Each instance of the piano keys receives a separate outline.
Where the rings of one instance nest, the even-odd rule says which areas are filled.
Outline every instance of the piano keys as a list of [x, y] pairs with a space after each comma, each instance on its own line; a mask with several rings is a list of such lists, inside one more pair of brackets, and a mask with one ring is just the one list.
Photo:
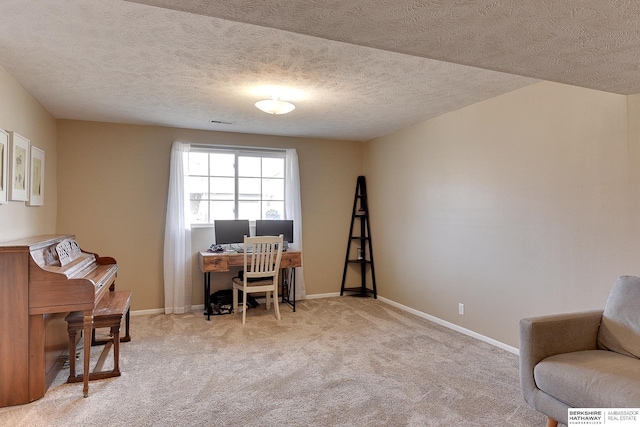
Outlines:
[[88, 365], [91, 342], [92, 313], [95, 306], [106, 292], [114, 289], [117, 272], [117, 263], [112, 257], [101, 257], [94, 253], [81, 250], [73, 235], [44, 235], [0, 244], [0, 407], [27, 403], [42, 398], [60, 370], [65, 359], [68, 341], [65, 317], [71, 311], [82, 311], [84, 316], [85, 378], [83, 392], [88, 395]]

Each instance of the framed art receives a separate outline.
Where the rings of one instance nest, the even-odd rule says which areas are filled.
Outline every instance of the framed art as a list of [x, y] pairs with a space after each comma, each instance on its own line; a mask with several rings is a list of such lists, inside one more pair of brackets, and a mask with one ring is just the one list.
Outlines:
[[30, 141], [22, 136], [15, 132], [9, 132], [10, 138], [10, 155], [9, 160], [10, 164], [9, 177], [9, 198], [13, 201], [28, 201], [28, 195], [29, 161], [29, 149]]
[[8, 133], [0, 129], [0, 204], [7, 203], [8, 199], [8, 188], [7, 181], [8, 177], [9, 135]]
[[29, 194], [29, 199], [27, 204], [30, 206], [42, 206], [44, 201], [44, 177], [45, 155], [44, 151], [32, 145], [31, 148], [30, 171]]

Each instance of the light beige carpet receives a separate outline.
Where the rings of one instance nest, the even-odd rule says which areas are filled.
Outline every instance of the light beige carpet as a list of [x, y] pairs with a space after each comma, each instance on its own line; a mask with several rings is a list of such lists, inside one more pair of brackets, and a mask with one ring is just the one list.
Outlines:
[[30, 404], [0, 409], [0, 424], [10, 426], [404, 426], [544, 426], [545, 417], [532, 410], [523, 400], [519, 388], [517, 356], [477, 340], [450, 330], [370, 298], [340, 297], [298, 302], [296, 314], [287, 305], [281, 305], [282, 321], [278, 322], [271, 311], [264, 311], [264, 305], [249, 310], [246, 326], [236, 315], [213, 316], [209, 323], [202, 314], [133, 316], [131, 320], [132, 341], [121, 345], [121, 377], [90, 382], [90, 397], [82, 398], [82, 384], [64, 384], [69, 370], [63, 370], [44, 398]]

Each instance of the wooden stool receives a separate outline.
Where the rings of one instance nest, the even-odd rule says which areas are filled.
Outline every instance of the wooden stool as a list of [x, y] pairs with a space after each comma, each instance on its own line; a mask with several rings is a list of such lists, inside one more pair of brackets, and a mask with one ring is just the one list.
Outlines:
[[[104, 379], [121, 375], [119, 368], [119, 342], [124, 341], [130, 341], [129, 328], [130, 305], [132, 292], [125, 289], [125, 291], [110, 291], [105, 294], [93, 311], [93, 334], [96, 328], [110, 328], [112, 338], [97, 342], [94, 334], [92, 343], [99, 344], [106, 343], [94, 371], [89, 373], [89, 380]], [[83, 381], [83, 374], [75, 375], [75, 355], [77, 331], [83, 331], [83, 316], [81, 312], [72, 312], [66, 318], [68, 325], [70, 373], [67, 382], [71, 383]], [[114, 365], [112, 371], [100, 371], [104, 358], [108, 352], [110, 343], [113, 343], [114, 355]], [[120, 327], [123, 315], [125, 318], [125, 336], [120, 339]]]

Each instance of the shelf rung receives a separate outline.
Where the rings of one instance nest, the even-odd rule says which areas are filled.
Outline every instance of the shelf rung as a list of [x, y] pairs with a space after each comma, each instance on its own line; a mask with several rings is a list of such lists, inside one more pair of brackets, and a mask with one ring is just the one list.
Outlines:
[[368, 288], [364, 288], [364, 291], [362, 287], [353, 287], [351, 288], [344, 288], [343, 291], [351, 292], [364, 293], [374, 293], [374, 291]]

